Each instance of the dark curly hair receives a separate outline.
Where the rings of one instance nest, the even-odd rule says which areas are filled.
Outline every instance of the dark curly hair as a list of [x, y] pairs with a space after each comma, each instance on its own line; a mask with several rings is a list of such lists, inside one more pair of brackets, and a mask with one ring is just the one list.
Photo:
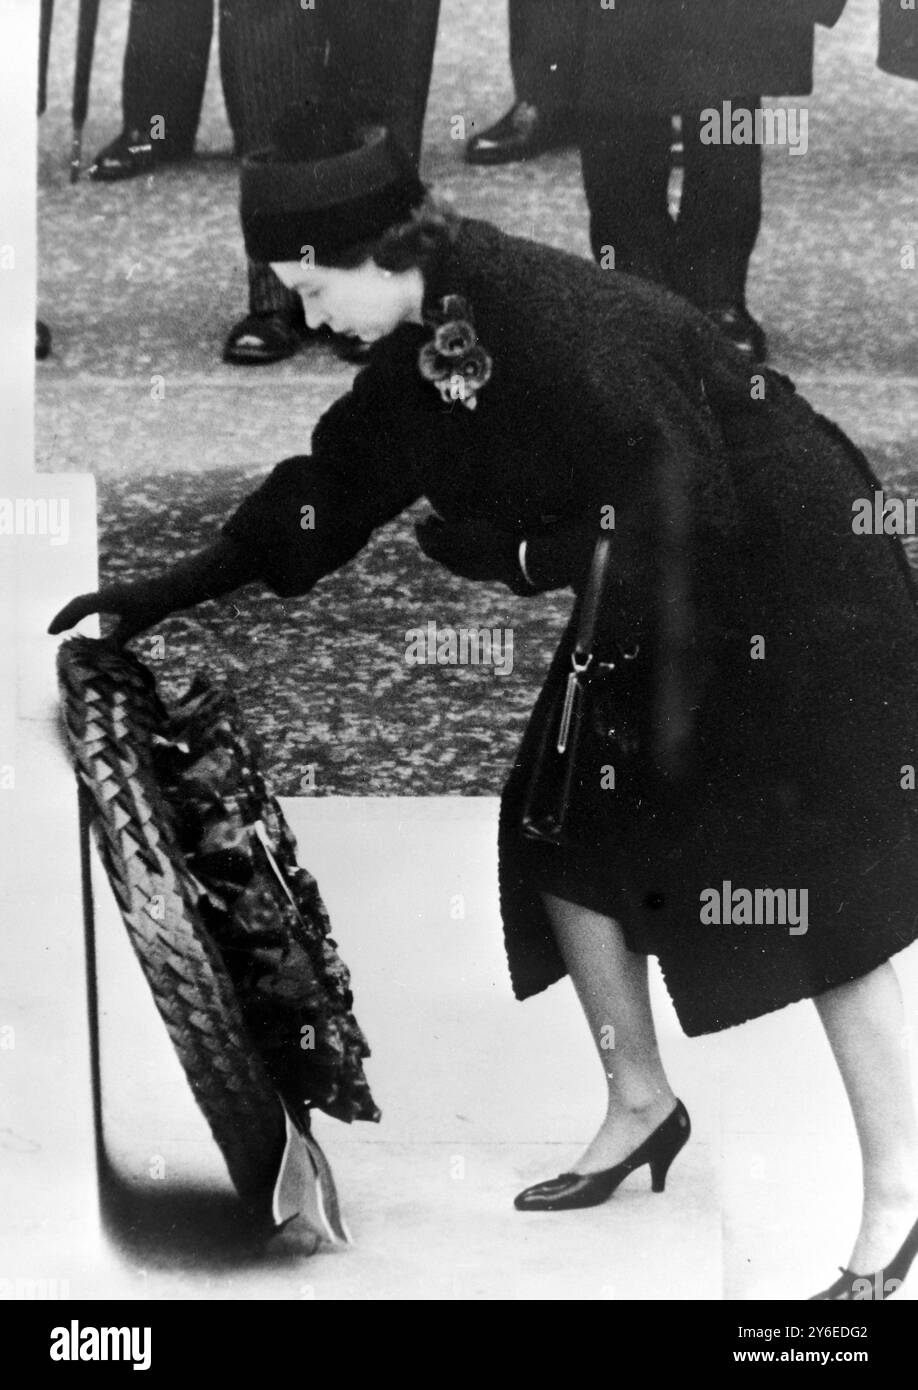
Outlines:
[[458, 229], [459, 217], [452, 209], [435, 198], [427, 190], [423, 201], [413, 212], [410, 220], [393, 225], [375, 239], [354, 245], [333, 256], [323, 259], [322, 263], [337, 268], [354, 268], [371, 259], [383, 269], [399, 272], [418, 267], [424, 274], [439, 259], [454, 240]]

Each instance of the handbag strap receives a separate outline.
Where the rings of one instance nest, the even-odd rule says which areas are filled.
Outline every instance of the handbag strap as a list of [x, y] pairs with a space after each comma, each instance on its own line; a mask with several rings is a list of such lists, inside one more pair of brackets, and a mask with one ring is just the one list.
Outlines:
[[604, 604], [611, 568], [613, 538], [610, 533], [599, 537], [594, 548], [589, 574], [584, 591], [572, 660], [575, 670], [583, 670], [590, 664], [596, 640], [597, 628]]

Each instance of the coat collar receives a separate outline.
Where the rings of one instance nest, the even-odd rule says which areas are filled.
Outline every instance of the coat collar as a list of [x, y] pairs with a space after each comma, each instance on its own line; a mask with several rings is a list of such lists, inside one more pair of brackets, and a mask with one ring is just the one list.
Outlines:
[[424, 270], [425, 289], [422, 308], [425, 321], [436, 318], [442, 300], [449, 296], [458, 296], [468, 300], [469, 296], [468, 278], [461, 251], [462, 222], [458, 222], [448, 230], [434, 250]]

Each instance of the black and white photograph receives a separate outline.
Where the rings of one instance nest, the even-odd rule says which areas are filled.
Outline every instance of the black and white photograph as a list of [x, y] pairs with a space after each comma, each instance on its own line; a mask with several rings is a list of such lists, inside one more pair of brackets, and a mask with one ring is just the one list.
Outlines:
[[4, 449], [0, 542], [5, 650], [0, 748], [0, 1253], [0, 1300], [44, 1305], [35, 1359], [157, 1365], [140, 1305], [354, 1301], [738, 1304], [717, 1347], [724, 1361], [867, 1362], [894, 1309], [863, 1319], [864, 1304], [918, 1296], [918, 7], [913, 0], [1, 0], [0, 403]]

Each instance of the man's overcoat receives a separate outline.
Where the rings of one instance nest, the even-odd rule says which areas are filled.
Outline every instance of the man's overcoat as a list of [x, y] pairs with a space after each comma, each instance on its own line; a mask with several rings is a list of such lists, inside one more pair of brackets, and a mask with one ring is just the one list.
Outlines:
[[835, 25], [847, 0], [616, 0], [614, 7], [605, 7], [600, 0], [588, 0], [582, 102], [588, 117], [596, 118], [611, 105], [630, 101], [650, 109], [696, 109], [736, 97], [802, 95], [812, 92], [815, 25]]

